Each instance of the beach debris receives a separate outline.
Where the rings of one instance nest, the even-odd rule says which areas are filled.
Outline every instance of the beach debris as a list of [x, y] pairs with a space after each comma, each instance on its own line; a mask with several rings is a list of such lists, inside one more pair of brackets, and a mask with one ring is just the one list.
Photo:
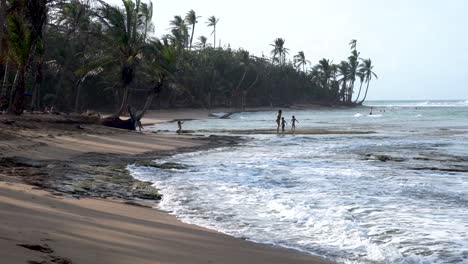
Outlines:
[[51, 253], [55, 251], [46, 244], [41, 245], [37, 244], [17, 244], [17, 246], [23, 247], [29, 249], [29, 250], [38, 251], [44, 253]]
[[72, 264], [72, 261], [68, 258], [64, 257], [54, 256], [50, 255], [52, 256], [49, 256], [51, 262], [58, 264]]
[[393, 157], [388, 155], [382, 154], [366, 154], [365, 156], [365, 160], [378, 160], [382, 162], [392, 161], [397, 162], [401, 162], [405, 161], [405, 159], [400, 157]]

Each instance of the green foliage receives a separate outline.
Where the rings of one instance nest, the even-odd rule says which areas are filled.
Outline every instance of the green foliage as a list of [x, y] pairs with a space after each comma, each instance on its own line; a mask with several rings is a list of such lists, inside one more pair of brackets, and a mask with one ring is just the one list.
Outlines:
[[[46, 0], [14, 0], [6, 18], [6, 45], [1, 48], [8, 48], [10, 63], [10, 80], [23, 66], [27, 91], [37, 95], [38, 106], [55, 105], [57, 109], [69, 111], [85, 110], [89, 108], [112, 111], [118, 115], [126, 111], [128, 105], [144, 106], [145, 111], [151, 105], [153, 96], [158, 99], [152, 107], [204, 107], [287, 106], [293, 104], [320, 103], [327, 104], [346, 104], [361, 103], [365, 100], [371, 80], [377, 77], [370, 59], [361, 59], [356, 40], [350, 42], [350, 56], [345, 60], [336, 64], [326, 58], [311, 67], [303, 51], [299, 51], [292, 59], [288, 60], [289, 51], [284, 38], [276, 38], [271, 45], [271, 57], [255, 57], [246, 50], [216, 47], [216, 31], [220, 19], [214, 16], [207, 18], [206, 26], [212, 27], [213, 43], [209, 44], [206, 36], [195, 36], [195, 28], [199, 18], [194, 10], [188, 11], [184, 16], [176, 15], [170, 22], [169, 32], [158, 39], [153, 36], [154, 27], [152, 23], [153, 3], [136, 0], [122, 0], [121, 5], [112, 5], [103, 0], [76, 0], [48, 1], [47, 13], [17, 11], [25, 8], [24, 3], [29, 3], [32, 8]], [[360, 99], [363, 83], [365, 87], [364, 97]], [[45, 13], [50, 22], [44, 27]], [[356, 97], [354, 89], [359, 84], [359, 92]], [[29, 87], [37, 87], [37, 93]]]

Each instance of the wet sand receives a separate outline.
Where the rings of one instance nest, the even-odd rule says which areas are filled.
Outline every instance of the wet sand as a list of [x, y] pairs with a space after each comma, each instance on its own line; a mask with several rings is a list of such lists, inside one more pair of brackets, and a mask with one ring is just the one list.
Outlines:
[[[192, 225], [184, 224], [169, 214], [147, 207], [155, 204], [138, 202], [128, 188], [136, 183], [121, 169], [129, 162], [148, 159], [162, 152], [166, 155], [180, 151], [189, 151], [227, 144], [234, 144], [233, 140], [225, 138], [204, 138], [200, 137], [131, 132], [102, 127], [91, 122], [78, 125], [68, 122], [62, 122], [61, 117], [43, 117], [33, 121], [26, 116], [18, 119], [11, 125], [2, 121], [13, 119], [6, 116], [0, 116], [0, 193], [0, 259], [6, 263], [329, 263], [320, 258], [285, 249], [248, 242]], [[150, 114], [147, 123], [181, 118], [206, 118], [206, 112], [186, 114], [178, 113], [172, 115], [168, 112], [158, 115]], [[84, 178], [92, 182], [90, 186], [66, 189]], [[107, 199], [95, 198], [104, 193]], [[114, 185], [109, 185], [109, 179], [115, 180]], [[95, 185], [95, 178], [103, 179]]]

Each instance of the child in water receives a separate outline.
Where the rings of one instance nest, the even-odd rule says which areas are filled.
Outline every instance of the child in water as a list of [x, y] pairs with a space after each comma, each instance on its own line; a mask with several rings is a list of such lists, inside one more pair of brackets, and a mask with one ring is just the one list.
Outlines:
[[181, 133], [182, 131], [182, 124], [185, 122], [183, 122], [179, 120], [177, 121], [178, 127], [177, 133]]
[[284, 118], [283, 116], [281, 122], [282, 129], [282, 133], [286, 132], [285, 131], [285, 126], [287, 123]]
[[299, 123], [299, 122], [295, 117], [293, 114], [292, 118], [291, 122], [292, 120], [292, 125], [291, 130], [294, 132], [296, 128], [296, 122]]
[[281, 122], [282, 114], [282, 110], [279, 110], [278, 113], [276, 121], [277, 125], [277, 133], [279, 133], [279, 130]]

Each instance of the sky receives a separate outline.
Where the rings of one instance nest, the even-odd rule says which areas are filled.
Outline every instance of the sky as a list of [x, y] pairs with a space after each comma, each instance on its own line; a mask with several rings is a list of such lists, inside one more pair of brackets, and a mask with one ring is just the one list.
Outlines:
[[[368, 96], [368, 100], [459, 100], [468, 100], [468, 14], [468, 1], [462, 0], [292, 0], [286, 1], [268, 0], [241, 0], [231, 1], [209, 0], [153, 0], [154, 8], [153, 21], [156, 29], [155, 35], [160, 36], [169, 32], [169, 22], [176, 15], [184, 16], [192, 8], [200, 18], [195, 30], [195, 38], [203, 34], [212, 42], [211, 29], [206, 26], [207, 18], [213, 15], [220, 19], [217, 28], [217, 38], [224, 46], [229, 44], [234, 49], [243, 48], [258, 56], [270, 56], [271, 44], [278, 37], [286, 39], [285, 47], [289, 48], [289, 59], [300, 51], [304, 51], [306, 58], [315, 64], [324, 57], [338, 63], [349, 56], [349, 41], [357, 38], [358, 50], [363, 58], [371, 58], [376, 72], [379, 78], [371, 82]], [[121, 0], [107, 0], [107, 2], [121, 5]]]

